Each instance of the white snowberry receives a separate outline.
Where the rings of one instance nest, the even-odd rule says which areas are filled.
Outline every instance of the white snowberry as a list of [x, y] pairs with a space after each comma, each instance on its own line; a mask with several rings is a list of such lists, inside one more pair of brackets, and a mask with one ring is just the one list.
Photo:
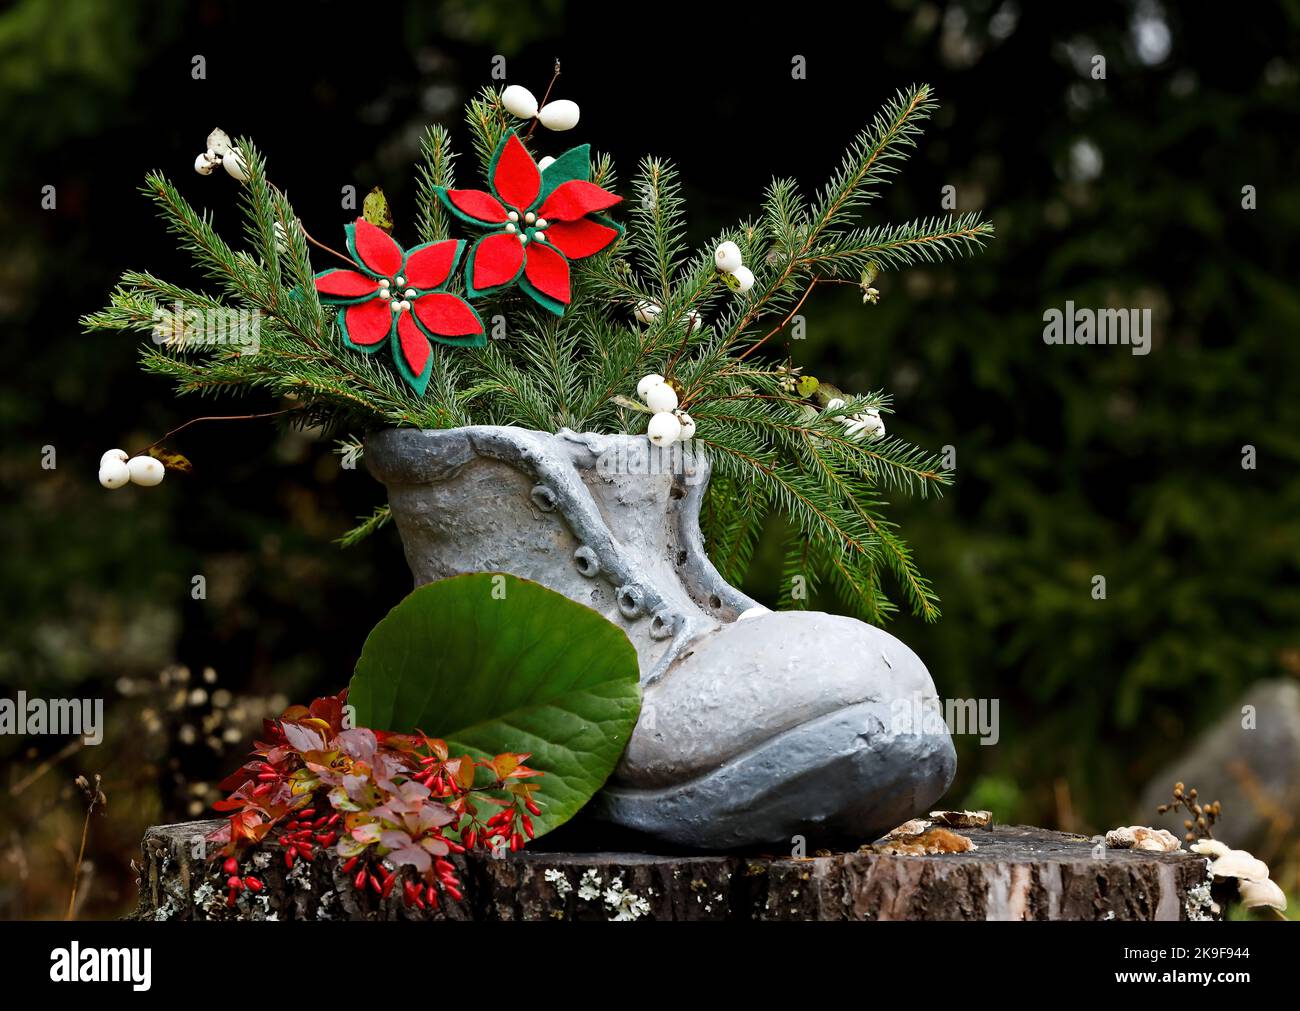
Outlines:
[[724, 241], [715, 249], [715, 262], [717, 269], [725, 273], [735, 273], [743, 264], [741, 252], [737, 244], [731, 241]]
[[674, 412], [680, 424], [680, 441], [684, 442], [689, 440], [694, 436], [696, 429], [696, 424], [688, 413], [679, 409]]
[[639, 321], [645, 323], [650, 323], [660, 314], [661, 310], [660, 306], [651, 301], [642, 301], [637, 303], [635, 311], [636, 316]]
[[249, 177], [243, 160], [238, 151], [233, 149], [222, 157], [221, 162], [223, 167], [230, 176], [241, 182], [247, 182]]
[[543, 156], [538, 163], [539, 170], [543, 171], [556, 161], [555, 157], [550, 156]]
[[107, 451], [102, 455], [100, 462], [100, 468], [104, 467], [110, 460], [116, 461], [124, 463], [128, 460], [128, 455], [125, 451], [115, 448]]
[[637, 387], [637, 395], [643, 402], [646, 401], [649, 391], [654, 387], [664, 383], [664, 376], [657, 374], [648, 374], [639, 381]]
[[678, 407], [678, 396], [672, 386], [665, 382], [653, 386], [648, 390], [645, 399], [647, 405], [653, 412], [671, 412]]
[[117, 489], [127, 484], [130, 479], [130, 473], [127, 465], [123, 460], [105, 458], [101, 463], [98, 475], [100, 484], [107, 489]]
[[199, 154], [196, 158], [194, 164], [194, 168], [197, 173], [204, 176], [210, 175], [221, 160], [212, 157], [210, 152], [205, 151]]
[[651, 443], [657, 446], [664, 447], [670, 446], [677, 441], [681, 433], [681, 425], [677, 418], [669, 411], [662, 411], [651, 418], [647, 428], [647, 435]]
[[828, 411], [836, 411], [842, 409], [845, 405], [845, 401], [841, 398], [834, 398], [829, 400], [825, 409]]
[[218, 127], [213, 129], [207, 137], [206, 141], [208, 155], [216, 161], [232, 149], [233, 145], [228, 134]]
[[730, 279], [731, 285], [736, 292], [743, 293], [748, 292], [753, 286], [755, 282], [755, 277], [751, 270], [745, 266], [741, 265], [726, 275]]
[[502, 97], [502, 102], [507, 111], [517, 118], [524, 119], [531, 119], [538, 114], [538, 102], [535, 96], [527, 88], [517, 85], [510, 85], [503, 90]]
[[128, 461], [127, 465], [131, 482], [144, 487], [151, 487], [160, 484], [164, 477], [165, 471], [164, 465], [157, 459], [151, 456], [137, 456]]
[[838, 419], [844, 424], [846, 435], [852, 438], [859, 439], [866, 438], [872, 440], [882, 438], [886, 433], [885, 426], [878, 409], [870, 408], [863, 412], [847, 417]]
[[697, 331], [703, 326], [703, 320], [701, 315], [694, 310], [689, 310], [686, 315], [686, 320], [689, 326], [692, 331]]
[[568, 131], [577, 125], [580, 115], [580, 111], [577, 104], [569, 100], [562, 99], [549, 103], [543, 107], [537, 115], [543, 126], [554, 131]]

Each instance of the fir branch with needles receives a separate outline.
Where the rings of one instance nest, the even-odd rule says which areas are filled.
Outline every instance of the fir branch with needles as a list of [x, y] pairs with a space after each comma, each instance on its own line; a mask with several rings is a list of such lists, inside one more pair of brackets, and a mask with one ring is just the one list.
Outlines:
[[[223, 238], [210, 214], [196, 210], [166, 176], [151, 172], [143, 187], [167, 228], [213, 290], [198, 291], [137, 270], [124, 274], [104, 309], [82, 320], [88, 330], [147, 333], [139, 353], [145, 370], [173, 381], [177, 392], [209, 396], [258, 391], [282, 401], [287, 412], [355, 434], [389, 426], [441, 428], [487, 423], [599, 432], [644, 432], [647, 416], [627, 399], [643, 375], [664, 375], [695, 422], [694, 452], [710, 459], [714, 474], [700, 518], [712, 559], [728, 581], [741, 582], [764, 535], [784, 537], [783, 606], [802, 607], [819, 588], [833, 592], [861, 616], [879, 623], [903, 605], [929, 621], [939, 616], [936, 596], [886, 511], [889, 494], [938, 495], [951, 478], [935, 455], [896, 437], [853, 435], [855, 419], [870, 411], [889, 416], [891, 399], [881, 390], [831, 401], [801, 395], [791, 378], [800, 370], [772, 353], [790, 323], [826, 285], [860, 285], [870, 298], [875, 275], [976, 254], [994, 230], [979, 214], [924, 217], [898, 225], [863, 220], [883, 186], [898, 176], [936, 105], [928, 86], [900, 90], [853, 140], [827, 182], [807, 198], [794, 179], [775, 178], [764, 191], [759, 214], [695, 245], [677, 170], [663, 158], [645, 157], [636, 168], [623, 204], [613, 208], [626, 230], [620, 243], [572, 264], [570, 302], [558, 316], [511, 290], [475, 303], [493, 336], [483, 348], [435, 346], [428, 386], [417, 396], [382, 358], [359, 354], [342, 343], [333, 306], [323, 305], [313, 288], [313, 257], [335, 267], [340, 253], [309, 235], [251, 141], [237, 143], [247, 177], [242, 183], [239, 239]], [[463, 234], [437, 194], [453, 185], [457, 158], [448, 129], [434, 124], [422, 135], [409, 242], [429, 243]], [[259, 351], [171, 340], [185, 314], [254, 310], [261, 320]], [[469, 101], [464, 116], [475, 163], [484, 175], [513, 123], [498, 91], [488, 87]], [[734, 241], [753, 274], [753, 287], [735, 291], [714, 261], [714, 249]], [[339, 540], [353, 545], [391, 519], [382, 505]], [[618, 181], [611, 158], [593, 154], [589, 179], [611, 191]], [[529, 131], [520, 138], [535, 159], [545, 139]], [[804, 593], [790, 592], [796, 576]], [[449, 290], [465, 294], [458, 278]]]

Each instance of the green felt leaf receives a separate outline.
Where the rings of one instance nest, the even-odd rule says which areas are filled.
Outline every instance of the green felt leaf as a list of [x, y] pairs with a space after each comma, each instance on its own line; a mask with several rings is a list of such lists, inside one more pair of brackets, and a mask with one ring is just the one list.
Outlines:
[[527, 294], [543, 308], [557, 316], [563, 316], [566, 308], [565, 304], [543, 292], [529, 281], [526, 275], [522, 274], [518, 278], [519, 288]]
[[541, 172], [541, 190], [531, 209], [537, 209], [556, 188], [566, 182], [577, 180], [587, 182], [590, 177], [590, 145], [585, 144], [573, 148], [560, 155]]
[[374, 186], [364, 199], [362, 216], [367, 222], [378, 227], [391, 234], [394, 224], [389, 205], [382, 188]]
[[[427, 388], [432, 373], [433, 357], [432, 351], [428, 356], [422, 372], [418, 375], [410, 368], [401, 349], [398, 325], [395, 321], [389, 335], [389, 340], [391, 347], [390, 353], [394, 365], [405, 382], [410, 386], [417, 396], [422, 396]], [[417, 329], [422, 329], [417, 325]]]
[[377, 625], [365, 642], [348, 694], [359, 726], [403, 732], [417, 730], [446, 740], [452, 754], [467, 752], [482, 760], [502, 752], [531, 752], [527, 764], [545, 774], [527, 781], [538, 786], [542, 815], [533, 820], [539, 834], [565, 822], [585, 805], [612, 772], [633, 730], [641, 704], [636, 653], [623, 631], [594, 611], [536, 583], [505, 574], [474, 573], [418, 587]]

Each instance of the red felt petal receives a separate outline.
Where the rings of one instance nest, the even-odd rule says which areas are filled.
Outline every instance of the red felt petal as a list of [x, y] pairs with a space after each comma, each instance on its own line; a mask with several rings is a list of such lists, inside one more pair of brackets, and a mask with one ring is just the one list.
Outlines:
[[370, 270], [383, 276], [391, 277], [397, 274], [401, 267], [403, 256], [401, 248], [385, 231], [359, 217], [355, 223], [353, 244], [358, 259]]
[[549, 225], [544, 231], [547, 242], [570, 259], [580, 259], [594, 254], [605, 248], [618, 237], [618, 230], [589, 219], [580, 219], [572, 222], [557, 222]]
[[483, 324], [468, 304], [457, 296], [446, 293], [432, 293], [417, 298], [412, 304], [412, 310], [421, 324], [430, 332], [441, 336], [452, 337], [469, 336], [483, 332]]
[[507, 219], [507, 211], [497, 199], [487, 192], [476, 190], [447, 190], [447, 197], [456, 208], [467, 216], [481, 222], [495, 224], [504, 223]]
[[370, 346], [378, 343], [388, 336], [391, 330], [393, 313], [387, 301], [378, 298], [347, 307], [344, 320], [349, 338], [354, 344]]
[[566, 305], [570, 302], [570, 274], [568, 262], [559, 253], [545, 245], [534, 244], [529, 247], [525, 269], [525, 275], [530, 283], [544, 294]]
[[548, 197], [538, 212], [538, 216], [549, 221], [574, 221], [589, 213], [603, 210], [619, 202], [621, 198], [592, 183], [580, 180], [571, 180], [558, 186]]
[[536, 164], [516, 135], [511, 134], [497, 160], [492, 184], [497, 196], [521, 212], [531, 205], [540, 192], [541, 176]]
[[482, 291], [512, 281], [518, 273], [524, 257], [523, 245], [515, 234], [490, 235], [479, 241], [475, 248], [471, 273], [471, 283], [474, 290]]
[[339, 268], [324, 272], [315, 278], [315, 287], [318, 293], [327, 297], [346, 298], [356, 298], [375, 293], [378, 289], [377, 282], [372, 278], [353, 270]]
[[458, 240], [446, 240], [411, 251], [407, 256], [402, 272], [406, 285], [419, 289], [431, 289], [442, 285], [449, 277], [456, 259], [460, 244]]
[[420, 331], [409, 312], [400, 312], [397, 326], [398, 342], [403, 359], [413, 375], [418, 377], [422, 374], [432, 352], [428, 338]]

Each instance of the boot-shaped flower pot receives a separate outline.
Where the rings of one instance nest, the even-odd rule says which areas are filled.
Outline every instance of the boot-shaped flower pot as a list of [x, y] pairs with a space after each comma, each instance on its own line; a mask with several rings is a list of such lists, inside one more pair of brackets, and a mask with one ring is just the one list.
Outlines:
[[446, 430], [387, 430], [367, 439], [365, 459], [371, 472], [384, 483], [416, 585], [467, 572], [503, 571], [541, 583], [601, 613], [623, 629], [639, 653], [644, 701], [638, 723], [615, 774], [592, 802], [597, 816], [681, 846], [705, 849], [790, 844], [792, 837], [867, 842], [930, 807], [950, 785], [957, 762], [929, 673], [914, 653], [894, 636], [855, 619], [816, 612], [770, 612], [724, 581], [706, 556], [697, 520], [709, 473], [707, 461], [689, 450], [654, 448], [644, 436], [546, 433], [511, 427], [477, 426]]

